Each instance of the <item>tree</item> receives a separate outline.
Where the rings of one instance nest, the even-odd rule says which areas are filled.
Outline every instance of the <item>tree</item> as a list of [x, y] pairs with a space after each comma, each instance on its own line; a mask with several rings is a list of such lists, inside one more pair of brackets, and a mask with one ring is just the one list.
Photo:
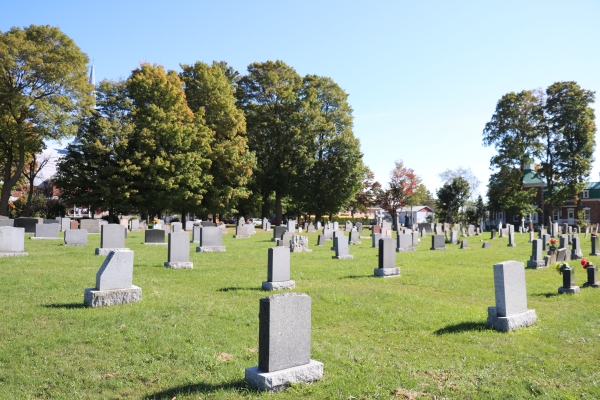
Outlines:
[[452, 180], [452, 182], [444, 184], [436, 193], [438, 200], [436, 206], [436, 214], [446, 220], [446, 222], [453, 222], [459, 220], [461, 211], [470, 195], [469, 183], [463, 177], [457, 177]]
[[352, 217], [354, 217], [354, 213], [358, 211], [364, 213], [371, 207], [375, 205], [376, 198], [375, 197], [375, 191], [373, 190], [374, 184], [374, 173], [370, 170], [368, 170], [364, 179], [362, 183], [362, 187], [354, 196], [350, 201], [346, 207], [351, 210]]
[[96, 109], [82, 119], [75, 140], [66, 147], [67, 153], [57, 165], [57, 172], [54, 183], [61, 191], [61, 197], [66, 203], [86, 205], [94, 209], [101, 207], [109, 212], [109, 217], [112, 222], [116, 214], [129, 212], [132, 208], [129, 197], [133, 179], [126, 171], [128, 167], [128, 146], [133, 130], [130, 113], [132, 105], [127, 93], [126, 82], [122, 81], [117, 82], [102, 80], [96, 89]]
[[393, 223], [396, 228], [397, 214], [398, 208], [404, 207], [407, 203], [407, 199], [417, 190], [420, 184], [420, 178], [415, 174], [413, 169], [405, 167], [402, 159], [395, 161], [395, 167], [390, 173], [390, 181], [386, 189], [380, 188], [377, 189], [377, 204], [389, 213], [392, 218]]
[[[25, 211], [25, 216], [28, 217], [31, 215], [31, 206], [35, 188], [35, 179], [41, 170], [47, 165], [50, 160], [50, 156], [45, 157], [41, 154], [39, 158], [34, 153], [29, 155], [29, 161], [23, 169], [22, 175], [27, 179], [29, 185], [28, 196]], [[46, 146], [40, 146], [43, 148]]]
[[466, 180], [469, 184], [471, 196], [475, 196], [477, 194], [479, 185], [481, 184], [480, 180], [474, 175], [470, 167], [460, 166], [453, 170], [449, 168], [442, 172], [438, 174], [443, 183], [450, 183], [455, 177], [460, 177]]
[[246, 186], [256, 164], [254, 154], [249, 151], [247, 142], [246, 129], [246, 124], [243, 112], [236, 107], [233, 87], [223, 72], [223, 67], [227, 71], [223, 64], [214, 62], [212, 66], [197, 61], [193, 66], [181, 65], [183, 70], [180, 76], [185, 85], [186, 100], [190, 108], [202, 121], [211, 132], [210, 146], [212, 150], [208, 157], [212, 161], [208, 172], [212, 177], [212, 184], [207, 187], [200, 209], [201, 214], [228, 213], [234, 211], [240, 199], [246, 199], [250, 193]]
[[487, 194], [489, 201], [489, 207], [494, 210], [504, 210], [515, 216], [526, 216], [535, 212], [533, 207], [536, 193], [536, 189], [523, 189], [523, 174], [522, 169], [502, 166], [496, 173], [492, 174], [489, 181]]
[[348, 95], [330, 78], [308, 75], [304, 79], [303, 89], [301, 93], [302, 105], [301, 111], [306, 122], [303, 126], [305, 138], [313, 140], [308, 150], [312, 161], [307, 169], [300, 173], [294, 196], [299, 201], [303, 210], [314, 215], [318, 222], [322, 216], [328, 214], [337, 214], [361, 188], [363, 180], [368, 171], [363, 163], [359, 140], [354, 136], [352, 110], [347, 101]]
[[128, 160], [123, 171], [131, 177], [131, 201], [139, 210], [153, 214], [159, 214], [167, 207], [181, 210], [182, 215], [186, 215], [186, 210], [199, 205], [212, 179], [208, 172], [211, 165], [210, 154], [211, 130], [205, 126], [201, 115], [195, 115], [187, 105], [182, 82], [175, 71], [167, 71], [161, 66], [144, 63], [139, 68], [133, 71], [127, 82], [127, 89], [132, 102], [131, 119], [134, 126], [128, 142]]
[[254, 188], [263, 199], [262, 217], [266, 217], [268, 213], [266, 206], [271, 193], [275, 193], [275, 203], [276, 225], [282, 222], [282, 199], [292, 193], [298, 181], [298, 177], [303, 175], [313, 162], [311, 150], [313, 144], [312, 140], [304, 135], [303, 120], [299, 95], [302, 88], [302, 79], [293, 68], [280, 61], [268, 61], [263, 63], [254, 63], [248, 66], [248, 75], [244, 76], [238, 81], [236, 95], [239, 107], [244, 111], [246, 119], [249, 149], [256, 154], [257, 162], [253, 180]]
[[72, 135], [77, 130], [76, 122], [82, 111], [92, 104], [92, 99], [89, 95], [92, 89], [87, 82], [87, 57], [68, 36], [55, 27], [31, 25], [22, 29], [15, 27], [4, 33], [0, 31], [0, 158], [3, 162], [2, 179], [4, 183], [0, 197], [0, 215], [8, 215], [8, 201], [12, 188], [21, 176], [25, 161], [26, 154], [38, 152], [43, 139], [56, 139]]

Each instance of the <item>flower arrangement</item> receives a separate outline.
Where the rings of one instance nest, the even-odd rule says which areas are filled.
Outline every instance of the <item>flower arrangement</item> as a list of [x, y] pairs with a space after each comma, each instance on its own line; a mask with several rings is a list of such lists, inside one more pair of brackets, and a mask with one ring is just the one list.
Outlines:
[[570, 270], [574, 269], [565, 262], [557, 262], [555, 265], [556, 270], [562, 275], [563, 271], [568, 271], [566, 270], [572, 271]]
[[593, 237], [597, 237], [597, 232], [592, 232], [591, 235]]
[[161, 221], [157, 218], [154, 218], [153, 221], [154, 224], [157, 224]]
[[582, 258], [581, 261], [582, 267], [587, 270], [588, 267], [592, 266], [588, 260], [584, 258]]
[[554, 251], [558, 248], [558, 240], [554, 238], [551, 238], [549, 242], [547, 242], [547, 247], [548, 245], [549, 250]]

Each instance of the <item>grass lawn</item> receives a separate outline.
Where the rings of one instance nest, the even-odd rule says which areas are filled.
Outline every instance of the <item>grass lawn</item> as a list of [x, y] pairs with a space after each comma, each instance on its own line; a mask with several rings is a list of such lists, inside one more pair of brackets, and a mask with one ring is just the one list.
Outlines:
[[[27, 257], [0, 258], [0, 399], [60, 398], [71, 399], [165, 398], [192, 399], [282, 398], [341, 399], [436, 398], [466, 399], [491, 398], [502, 399], [534, 397], [564, 399], [600, 399], [600, 289], [582, 287], [580, 295], [557, 295], [562, 279], [554, 269], [526, 270], [528, 307], [537, 311], [538, 324], [508, 334], [486, 328], [487, 307], [494, 304], [493, 264], [505, 260], [527, 261], [531, 252], [528, 234], [516, 234], [517, 247], [508, 247], [506, 238], [491, 240], [491, 249], [481, 249], [480, 238], [490, 238], [490, 233], [469, 238], [471, 249], [463, 250], [451, 244], [446, 251], [430, 251], [431, 237], [423, 238], [416, 252], [396, 254], [401, 277], [381, 280], [372, 276], [377, 263], [377, 249], [371, 248], [371, 239], [350, 247], [353, 260], [332, 260], [331, 242], [316, 248], [317, 234], [308, 234], [312, 253], [291, 253], [292, 279], [296, 281], [296, 290], [312, 297], [312, 358], [324, 363], [324, 379], [313, 384], [300, 384], [274, 395], [257, 392], [244, 385], [244, 369], [257, 365], [259, 299], [268, 294], [259, 289], [267, 273], [267, 252], [272, 234], [260, 231], [249, 239], [234, 239], [231, 227], [223, 239], [227, 253], [195, 253], [195, 244], [190, 246], [193, 270], [173, 270], [162, 267], [167, 258], [167, 247], [143, 246], [143, 233], [130, 233], [125, 244], [135, 252], [133, 283], [144, 290], [141, 303], [92, 309], [83, 307], [83, 288], [95, 286], [95, 275], [104, 258], [93, 254], [101, 238], [92, 234], [86, 247], [62, 247], [60, 241], [33, 241], [26, 238]], [[578, 261], [574, 261], [577, 284], [582, 285], [587, 278]], [[590, 254], [590, 239], [583, 239], [582, 252]]]

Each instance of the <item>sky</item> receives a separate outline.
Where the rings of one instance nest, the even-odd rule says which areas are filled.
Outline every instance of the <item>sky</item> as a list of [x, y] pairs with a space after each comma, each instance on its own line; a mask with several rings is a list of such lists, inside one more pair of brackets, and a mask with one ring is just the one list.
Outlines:
[[[401, 160], [418, 174], [432, 193], [443, 184], [437, 175], [448, 168], [469, 167], [482, 183], [478, 190], [484, 196], [490, 173], [489, 162], [496, 150], [482, 145], [482, 130], [494, 113], [497, 101], [506, 93], [547, 87], [557, 81], [576, 81], [581, 87], [598, 93], [600, 89], [600, 1], [505, 0], [501, 1], [311, 1], [294, 2], [272, 1], [120, 1], [106, 0], [88, 3], [79, 1], [12, 1], [1, 4], [0, 31], [32, 24], [58, 26], [90, 57], [95, 67], [96, 80], [126, 78], [142, 62], [156, 63], [180, 72], [179, 65], [224, 60], [243, 75], [250, 63], [281, 59], [301, 75], [312, 74], [330, 77], [348, 94], [354, 117], [354, 133], [360, 140], [365, 163], [381, 183], [387, 182], [395, 160]], [[598, 146], [590, 181], [600, 181], [600, 150]]]

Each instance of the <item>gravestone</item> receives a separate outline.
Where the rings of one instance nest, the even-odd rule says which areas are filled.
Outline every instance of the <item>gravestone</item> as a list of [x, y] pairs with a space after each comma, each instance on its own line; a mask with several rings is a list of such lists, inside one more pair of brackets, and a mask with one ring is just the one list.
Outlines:
[[14, 219], [6, 218], [0, 218], [0, 227], [4, 226], [9, 227], [14, 227]]
[[60, 240], [59, 233], [60, 224], [37, 224], [35, 228], [35, 236], [29, 238], [32, 240], [41, 239], [41, 240], [52, 239]]
[[236, 225], [237, 226], [244, 226], [245, 224], [245, 219], [242, 215], [237, 222]]
[[542, 255], [542, 239], [533, 239], [532, 242], [532, 254], [527, 264], [527, 268], [537, 269], [541, 269], [546, 267], [546, 263]]
[[35, 228], [37, 224], [43, 224], [43, 219], [41, 218], [28, 218], [22, 217], [20, 218], [16, 218], [14, 221], [14, 227], [20, 228], [24, 228], [25, 229], [25, 233], [35, 233]]
[[556, 222], [552, 224], [552, 237], [557, 237], [559, 235], [558, 222], [557, 224]]
[[420, 233], [421, 237], [425, 237], [427, 234], [426, 230], [423, 227], [420, 231]]
[[338, 237], [344, 237], [345, 239], [344, 233], [340, 231], [335, 231], [334, 229], [333, 234], [333, 241], [332, 245], [331, 250], [335, 250], [336, 246], [336, 240], [334, 240]]
[[275, 226], [273, 230], [273, 237], [271, 241], [273, 242], [277, 242], [287, 230], [287, 227], [285, 226]]
[[381, 227], [382, 231], [392, 232], [392, 223], [388, 221], [383, 221]]
[[491, 236], [490, 239], [495, 239], [496, 237], [496, 232], [497, 234], [496, 230], [492, 230], [491, 232]]
[[291, 237], [290, 233], [286, 231], [286, 233], [285, 231], [279, 240], [278, 239], [277, 246], [281, 246], [289, 249], [291, 241]]
[[193, 269], [193, 262], [189, 262], [189, 244], [190, 242], [189, 233], [184, 231], [179, 232], [172, 232], [168, 234], [168, 260], [164, 264], [165, 267], [176, 269]]
[[381, 233], [373, 233], [371, 237], [372, 239], [372, 247], [374, 248], [378, 248], [379, 244], [379, 241], [382, 237]]
[[88, 234], [86, 230], [73, 230], [69, 229], [69, 230], [64, 231], [64, 246], [83, 246], [87, 245], [88, 239]]
[[71, 220], [70, 223], [70, 229], [73, 230], [79, 229], [79, 222], [76, 220]]
[[293, 252], [312, 252], [312, 250], [308, 248], [308, 237], [306, 236], [294, 235], [291, 236], [290, 247], [290, 251]]
[[154, 229], [150, 230], [145, 230], [145, 240], [144, 244], [149, 245], [163, 245], [165, 246], [169, 244], [165, 242], [165, 239], [166, 233], [164, 230], [160, 229]]
[[60, 222], [61, 230], [64, 231], [71, 229], [71, 218], [63, 217], [65, 218], [61, 218]]
[[581, 240], [578, 236], [573, 236], [572, 241], [572, 246], [571, 259], [573, 260], [577, 260], [583, 258], [583, 255], [581, 249]]
[[488, 315], [487, 324], [495, 329], [499, 331], [506, 332], [528, 326], [533, 325], [537, 318], [535, 310], [527, 310], [527, 304], [525, 274], [523, 263], [511, 260], [502, 262], [494, 265], [494, 281], [496, 305], [488, 308]]
[[412, 244], [416, 251], [417, 246], [418, 248], [419, 240], [418, 233], [416, 232], [412, 232], [411, 237], [412, 235]]
[[288, 220], [287, 225], [288, 233], [289, 231], [291, 235], [292, 234], [296, 232], [296, 221], [292, 220]]
[[317, 246], [324, 246], [326, 240], [324, 235], [319, 233], [318, 238]]
[[468, 234], [469, 236], [473, 236], [475, 232], [475, 226], [470, 224], [469, 226], [468, 224]]
[[529, 241], [527, 242], [531, 243], [534, 239], [534, 233], [535, 232], [531, 231], [529, 233]]
[[100, 220], [94, 219], [81, 219], [80, 222], [80, 229], [86, 230], [89, 234], [97, 234], [101, 233], [100, 228]]
[[192, 243], [200, 243], [200, 240], [201, 232], [203, 228], [201, 225], [194, 225], [192, 229]]
[[461, 249], [469, 249], [468, 242], [468, 241], [463, 239], [461, 242], [460, 250]]
[[256, 233], [255, 228], [255, 227], [254, 223], [249, 223], [251, 224], [246, 224], [245, 226], [247, 230], [248, 235], [252, 235]]
[[334, 239], [335, 243], [335, 251], [336, 255], [331, 258], [338, 259], [351, 259], [354, 257], [353, 256], [349, 254], [349, 250], [348, 241], [345, 236], [341, 235], [342, 236], [338, 236]]
[[595, 256], [599, 256], [600, 254], [600, 253], [598, 253], [599, 248], [598, 245], [598, 237], [596, 236], [591, 236], [591, 251], [590, 255]]
[[566, 223], [564, 223], [562, 227], [562, 233], [564, 234], [568, 234], [569, 232], [569, 225]]
[[551, 235], [546, 233], [542, 236], [542, 249], [543, 251], [547, 251], [548, 249], [548, 244], [551, 238]]
[[221, 228], [217, 227], [203, 227], [200, 230], [200, 237], [199, 242], [200, 246], [196, 247], [196, 252], [226, 252], [226, 247], [222, 245], [222, 237]]
[[171, 225], [171, 231], [174, 232], [181, 232], [182, 230], [182, 223], [180, 222], [172, 222]]
[[431, 250], [446, 250], [445, 243], [445, 239], [444, 235], [433, 235], [432, 238], [432, 245]]
[[379, 239], [379, 243], [378, 248], [379, 248], [378, 267], [374, 269], [374, 276], [383, 278], [396, 277], [400, 276], [400, 271], [398, 267], [396, 267], [396, 252], [394, 249], [394, 243], [393, 239], [389, 238], [383, 238]]
[[24, 252], [24, 240], [25, 228], [19, 228], [8, 226], [0, 226], [0, 257], [27, 256], [28, 252]]
[[427, 235], [433, 233], [433, 224], [431, 223], [418, 223], [418, 230], [420, 231], [424, 229]]
[[264, 231], [268, 230], [267, 227], [267, 223], [269, 222], [266, 217], [263, 217], [261, 226]]
[[126, 229], [119, 224], [102, 224], [101, 227], [101, 235], [100, 248], [96, 248], [95, 253], [97, 255], [108, 255], [112, 251], [116, 249], [125, 249], [125, 235]]
[[129, 220], [129, 230], [132, 232], [139, 232], [140, 230], [140, 221], [137, 219], [133, 219]]
[[109, 306], [141, 301], [142, 291], [139, 287], [132, 285], [134, 252], [128, 249], [118, 249], [109, 253], [103, 263], [96, 275], [96, 284], [95, 288], [86, 288], [84, 292], [84, 304], [89, 307]]
[[413, 247], [413, 238], [412, 234], [398, 234], [396, 240], [397, 244], [396, 248], [396, 252], [407, 252], [416, 251], [416, 248]]
[[379, 233], [381, 233], [381, 227], [378, 225], [373, 225], [372, 228], [372, 234]]
[[482, 248], [487, 249], [491, 248], [491, 246], [489, 242], [483, 242], [482, 247]]
[[304, 293], [283, 293], [269, 296], [260, 300], [259, 325], [259, 343], [258, 366], [245, 369], [245, 381], [250, 387], [269, 392], [274, 392], [297, 382], [311, 382], [321, 379], [323, 375], [323, 364], [310, 359], [311, 335], [311, 298]]
[[567, 293], [568, 294], [580, 294], [580, 287], [575, 285], [575, 270], [576, 269], [572, 268], [566, 271], [562, 271], [562, 279], [563, 283], [562, 286], [558, 288], [558, 293], [561, 294]]
[[201, 221], [200, 223], [202, 227], [216, 227], [216, 224], [210, 221]]
[[238, 239], [243, 238], [249, 238], [250, 236], [248, 232], [248, 229], [246, 225], [237, 225], [236, 228], [236, 233], [234, 236], [234, 238]]
[[567, 258], [567, 248], [559, 248], [556, 252], [556, 262], [561, 262], [568, 261]]
[[559, 247], [562, 248], [567, 248], [568, 246], [568, 239], [567, 235], [560, 235], [559, 240]]
[[355, 226], [356, 226], [357, 231], [359, 234], [362, 233], [363, 229], [363, 224], [359, 221], [360, 222], [356, 222]]
[[514, 234], [515, 233], [509, 233], [508, 236], [508, 240], [509, 242], [507, 246], [510, 247], [515, 247], [516, 245]]
[[351, 230], [349, 234], [349, 244], [354, 245], [356, 245], [361, 244], [361, 243], [358, 231], [354, 230]]
[[333, 230], [336, 231], [339, 229], [339, 223], [337, 222], [333, 222]]
[[309, 233], [313, 233], [316, 232], [316, 229], [314, 225], [315, 224], [309, 223], [307, 228], [307, 232]]
[[290, 249], [285, 247], [278, 247], [268, 248], [268, 272], [267, 281], [262, 282], [262, 289], [267, 291], [287, 289], [291, 289], [295, 288], [295, 282], [290, 279]]
[[348, 221], [345, 224], [345, 230], [347, 231], [351, 231], [353, 227], [353, 226], [352, 222]]
[[458, 244], [458, 232], [456, 231], [451, 231], [451, 238], [450, 240], [451, 244]]

